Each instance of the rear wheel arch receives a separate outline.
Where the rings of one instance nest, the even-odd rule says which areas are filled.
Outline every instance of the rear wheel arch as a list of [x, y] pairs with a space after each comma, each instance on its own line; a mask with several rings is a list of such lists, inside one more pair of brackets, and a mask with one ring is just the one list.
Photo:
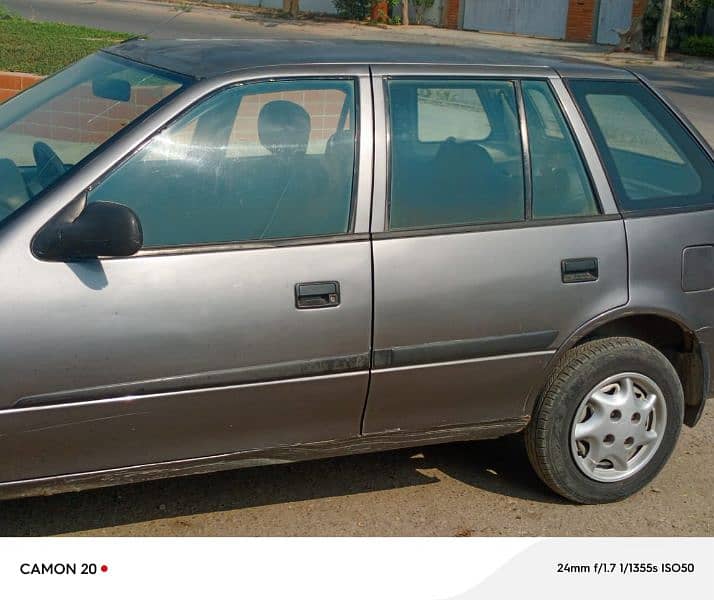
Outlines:
[[549, 362], [539, 385], [531, 390], [525, 405], [525, 414], [532, 414], [536, 402], [552, 372], [566, 351], [590, 341], [610, 337], [628, 337], [640, 340], [654, 347], [665, 355], [674, 366], [683, 388], [685, 403], [684, 423], [690, 427], [696, 424], [701, 414], [705, 400], [709, 392], [708, 387], [709, 376], [708, 359], [694, 332], [678, 315], [661, 311], [642, 311], [634, 312], [630, 310], [607, 314], [591, 321], [572, 334], [561, 346]]

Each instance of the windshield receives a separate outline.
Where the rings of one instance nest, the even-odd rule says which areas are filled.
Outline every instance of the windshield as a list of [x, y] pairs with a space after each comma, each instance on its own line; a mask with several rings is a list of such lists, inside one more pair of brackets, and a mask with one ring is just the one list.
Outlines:
[[156, 104], [185, 85], [188, 79], [104, 53], [89, 56], [0, 105], [0, 222], [55, 181], [98, 147]]

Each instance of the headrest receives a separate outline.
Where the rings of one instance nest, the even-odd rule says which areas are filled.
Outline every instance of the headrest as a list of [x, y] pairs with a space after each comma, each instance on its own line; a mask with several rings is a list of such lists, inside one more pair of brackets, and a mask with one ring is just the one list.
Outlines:
[[276, 100], [263, 105], [258, 118], [258, 134], [261, 144], [273, 154], [304, 154], [307, 149], [311, 127], [309, 115], [303, 108], [294, 102], [283, 100]]
[[354, 132], [351, 130], [339, 130], [330, 136], [326, 144], [326, 153], [338, 147], [344, 147], [351, 148], [354, 144]]
[[463, 162], [471, 163], [475, 166], [493, 166], [493, 160], [487, 150], [476, 142], [468, 141], [460, 142], [452, 137], [448, 137], [441, 145], [437, 154], [436, 159], [449, 163], [456, 161], [458, 165]]

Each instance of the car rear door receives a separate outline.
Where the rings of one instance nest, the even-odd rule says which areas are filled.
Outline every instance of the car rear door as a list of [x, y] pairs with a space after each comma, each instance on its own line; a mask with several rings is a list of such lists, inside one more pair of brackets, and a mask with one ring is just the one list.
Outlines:
[[624, 215], [628, 240], [629, 268], [631, 284], [630, 307], [632, 311], [665, 315], [683, 324], [695, 333], [704, 357], [711, 357], [714, 346], [714, 152], [704, 138], [650, 85], [633, 79], [622, 81], [598, 81], [574, 77], [566, 82], [581, 110], [612, 181], [616, 199]]
[[527, 421], [526, 399], [533, 387], [542, 383], [545, 367], [563, 341], [584, 322], [627, 301], [627, 256], [623, 223], [583, 125], [560, 80], [547, 69], [446, 68], [403, 67], [399, 69], [373, 68], [376, 124], [387, 129], [376, 145], [375, 195], [372, 215], [374, 266], [374, 365], [364, 423], [365, 433], [393, 430], [414, 431], [454, 425], [496, 424], [504, 431], [521, 429]]
[[[371, 322], [371, 252], [368, 232], [371, 188], [372, 114], [368, 68], [353, 67], [294, 74], [278, 70], [263, 74], [271, 81], [203, 82], [153, 115], [136, 131], [9, 226], [0, 241], [3, 298], [6, 308], [0, 340], [4, 374], [0, 382], [0, 482], [190, 459], [298, 443], [358, 436], [368, 381]], [[87, 202], [111, 200], [133, 208], [143, 223], [145, 247], [134, 257], [64, 263], [39, 260], [30, 252], [33, 236], [53, 214], [77, 195], [73, 210], [80, 211], [88, 187]], [[140, 136], [159, 130], [144, 144]]]

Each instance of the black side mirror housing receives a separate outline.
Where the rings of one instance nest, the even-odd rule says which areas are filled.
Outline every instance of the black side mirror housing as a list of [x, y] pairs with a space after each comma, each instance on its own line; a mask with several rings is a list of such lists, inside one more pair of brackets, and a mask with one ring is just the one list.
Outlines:
[[87, 204], [83, 211], [72, 221], [50, 221], [37, 235], [33, 243], [33, 252], [39, 259], [61, 261], [72, 261], [90, 259], [101, 257], [124, 257], [134, 255], [143, 246], [143, 234], [139, 218], [130, 208], [117, 203], [100, 201]]

